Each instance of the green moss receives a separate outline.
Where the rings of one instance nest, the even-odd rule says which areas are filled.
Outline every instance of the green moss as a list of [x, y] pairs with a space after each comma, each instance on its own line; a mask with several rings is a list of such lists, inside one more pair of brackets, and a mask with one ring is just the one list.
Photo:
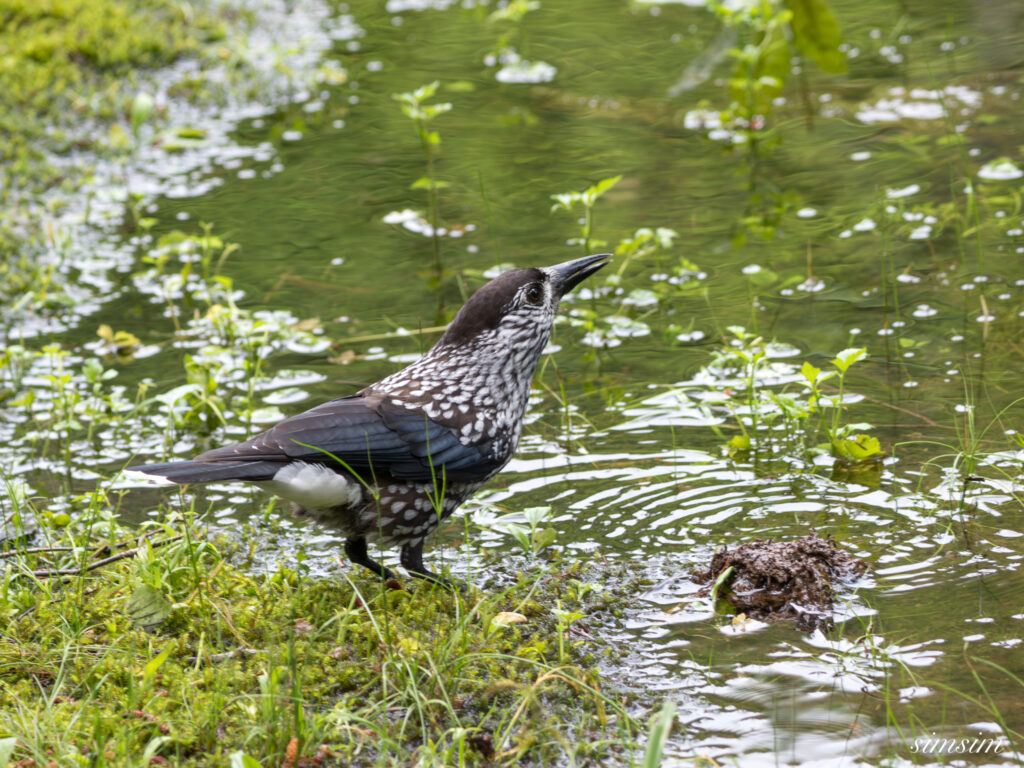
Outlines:
[[[239, 569], [196, 530], [185, 537], [64, 582], [26, 577], [26, 570], [71, 566], [80, 553], [25, 554], [0, 560], [7, 569], [0, 587], [0, 617], [7, 621], [0, 651], [0, 735], [19, 738], [18, 759], [55, 758], [60, 765], [132, 765], [147, 748], [179, 765], [222, 764], [230, 752], [242, 750], [269, 765], [281, 762], [292, 739], [300, 753], [311, 757], [323, 745], [321, 764], [392, 764], [419, 747], [442, 755], [466, 750], [475, 733], [509, 734], [506, 751], [544, 761], [561, 752], [563, 743], [597, 738], [616, 743], [616, 728], [630, 727], [629, 718], [601, 693], [599, 675], [579, 669], [587, 649], [569, 645], [569, 658], [560, 663], [557, 622], [541, 605], [570, 599], [559, 580], [546, 573], [522, 580], [506, 592], [460, 598], [430, 584], [414, 583], [394, 592], [365, 577], [312, 580], [287, 569], [256, 576]], [[174, 607], [167, 618], [145, 632], [128, 600], [142, 589], [153, 588]], [[99, 542], [90, 526], [75, 524], [59, 532], [80, 548]], [[490, 621], [499, 610], [529, 613], [527, 623], [501, 626]], [[164, 541], [184, 531], [165, 527], [154, 531], [152, 541]], [[128, 533], [111, 525], [101, 537], [107, 543]]]

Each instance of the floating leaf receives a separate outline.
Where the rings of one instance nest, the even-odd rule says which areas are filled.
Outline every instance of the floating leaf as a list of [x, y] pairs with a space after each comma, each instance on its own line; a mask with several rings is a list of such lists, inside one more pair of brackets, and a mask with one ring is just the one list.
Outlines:
[[736, 435], [729, 440], [726, 445], [728, 456], [733, 457], [740, 453], [747, 452], [751, 449], [751, 443], [750, 438], [746, 435]]
[[1002, 157], [997, 160], [986, 164], [979, 170], [978, 177], [987, 180], [994, 180], [1001, 181], [1018, 179], [1024, 176], [1024, 172], [1014, 164], [1012, 160], [1006, 157]]
[[885, 456], [878, 439], [866, 434], [858, 434], [848, 438], [842, 438], [832, 441], [833, 456], [854, 464], [867, 461], [877, 461]]

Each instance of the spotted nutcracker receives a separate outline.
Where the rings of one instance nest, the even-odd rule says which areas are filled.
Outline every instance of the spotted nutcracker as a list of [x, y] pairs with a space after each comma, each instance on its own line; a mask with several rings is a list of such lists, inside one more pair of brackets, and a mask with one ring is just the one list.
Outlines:
[[367, 541], [400, 546], [400, 562], [413, 576], [445, 582], [422, 563], [425, 538], [465, 500], [505, 466], [517, 448], [534, 371], [549, 337], [561, 297], [609, 262], [606, 254], [585, 257], [550, 267], [508, 270], [479, 289], [465, 304], [435, 346], [416, 362], [355, 394], [326, 402], [286, 420], [247, 441], [208, 451], [191, 460], [131, 467], [136, 471], [177, 484], [246, 480], [297, 504], [300, 510], [345, 533], [348, 559], [387, 579], [393, 574], [369, 556]]

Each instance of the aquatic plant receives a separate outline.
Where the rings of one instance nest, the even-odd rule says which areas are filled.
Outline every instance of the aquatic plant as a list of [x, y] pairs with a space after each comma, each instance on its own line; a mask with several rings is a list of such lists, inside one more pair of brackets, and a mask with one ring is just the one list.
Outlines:
[[551, 209], [552, 214], [562, 209], [571, 214], [578, 203], [583, 209], [583, 216], [580, 222], [580, 236], [568, 239], [567, 244], [571, 246], [580, 246], [585, 254], [589, 254], [607, 245], [606, 241], [593, 238], [593, 209], [598, 199], [611, 189], [623, 178], [620, 174], [599, 181], [595, 184], [579, 192], [569, 192], [550, 195], [555, 202]]
[[[844, 467], [862, 469], [874, 466], [885, 456], [878, 439], [867, 433], [871, 425], [843, 419], [845, 408], [857, 400], [846, 391], [846, 377], [850, 367], [867, 356], [864, 348], [852, 348], [841, 351], [830, 362], [836, 371], [827, 373], [805, 361], [799, 370], [790, 364], [772, 360], [773, 346], [738, 325], [727, 328], [733, 337], [713, 352], [708, 372], [723, 382], [724, 388], [707, 408], [727, 408], [739, 433], [726, 442], [727, 452], [734, 457], [752, 455], [755, 460], [801, 456], [810, 461], [814, 455], [828, 453]], [[821, 385], [837, 377], [838, 392], [826, 393]], [[803, 385], [800, 393], [789, 391], [788, 386], [797, 383]], [[740, 385], [737, 391], [731, 387], [734, 380]]]
[[433, 278], [430, 282], [432, 288], [438, 291], [439, 301], [438, 314], [443, 314], [443, 299], [441, 291], [444, 274], [440, 251], [439, 192], [450, 185], [446, 182], [435, 177], [435, 162], [441, 143], [440, 132], [431, 128], [430, 123], [440, 115], [450, 111], [452, 107], [451, 102], [425, 103], [435, 96], [440, 85], [440, 81], [434, 81], [409, 92], [393, 94], [393, 98], [399, 102], [401, 110], [413, 123], [424, 156], [425, 174], [410, 185], [411, 189], [425, 191], [427, 199], [427, 213], [433, 250]]
[[[791, 192], [773, 185], [766, 187], [762, 166], [783, 137], [770, 124], [776, 102], [793, 73], [798, 72], [808, 125], [812, 124], [816, 107], [811, 104], [804, 62], [811, 61], [824, 72], [834, 74], [846, 72], [847, 64], [837, 17], [826, 0], [764, 0], [736, 3], [707, 0], [705, 5], [721, 21], [724, 30], [707, 51], [691, 64], [668, 94], [675, 96], [690, 90], [711, 76], [715, 63], [727, 56], [733, 61], [732, 74], [726, 81], [727, 107], [707, 120], [730, 134], [730, 144], [743, 154], [747, 175], [747, 205], [739, 220], [741, 227], [735, 234], [736, 243], [742, 242], [745, 232], [755, 232], [766, 239], [772, 237], [783, 216], [796, 200]], [[694, 123], [706, 122], [699, 113], [695, 113]]]

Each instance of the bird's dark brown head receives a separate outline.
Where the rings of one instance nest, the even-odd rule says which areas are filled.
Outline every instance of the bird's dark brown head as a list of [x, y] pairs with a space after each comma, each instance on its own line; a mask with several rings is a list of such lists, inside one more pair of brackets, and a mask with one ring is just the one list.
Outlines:
[[506, 337], [505, 341], [515, 344], [520, 335], [524, 342], [533, 339], [547, 340], [561, 298], [587, 277], [608, 264], [609, 254], [589, 256], [549, 267], [508, 270], [478, 289], [458, 313], [441, 339], [439, 345], [461, 345], [486, 336]]

